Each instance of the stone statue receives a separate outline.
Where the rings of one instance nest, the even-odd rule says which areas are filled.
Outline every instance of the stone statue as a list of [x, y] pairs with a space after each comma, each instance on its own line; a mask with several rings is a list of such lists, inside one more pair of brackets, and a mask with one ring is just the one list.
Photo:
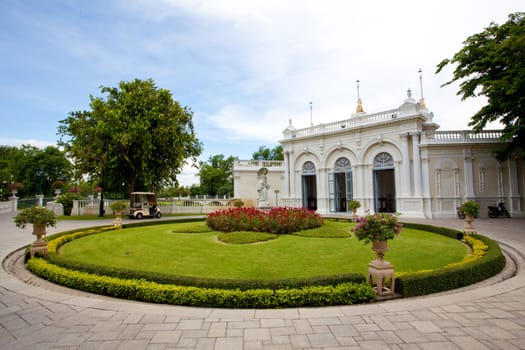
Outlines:
[[262, 168], [257, 172], [258, 176], [258, 183], [257, 187], [258, 197], [258, 202], [259, 206], [263, 205], [267, 205], [266, 204], [268, 200], [268, 190], [270, 186], [267, 182], [267, 175], [268, 171], [267, 168]]

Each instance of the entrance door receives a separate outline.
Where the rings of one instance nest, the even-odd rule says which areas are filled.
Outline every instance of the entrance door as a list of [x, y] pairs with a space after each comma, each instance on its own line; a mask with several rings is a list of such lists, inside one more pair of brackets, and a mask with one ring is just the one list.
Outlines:
[[377, 155], [374, 161], [373, 180], [374, 178], [374, 208], [376, 212], [384, 212], [391, 213], [396, 212], [396, 200], [395, 177], [395, 173], [393, 159], [390, 154], [384, 152]]
[[335, 212], [347, 212], [347, 205], [348, 201], [353, 199], [352, 184], [352, 172], [339, 172], [329, 174], [329, 189], [330, 207], [330, 211]]
[[317, 210], [317, 202], [316, 179], [316, 175], [302, 175], [302, 183], [303, 203], [303, 207], [310, 210]]
[[317, 210], [317, 200], [316, 177], [316, 171], [315, 166], [312, 161], [308, 161], [303, 164], [302, 173], [302, 204], [304, 208], [311, 210]]

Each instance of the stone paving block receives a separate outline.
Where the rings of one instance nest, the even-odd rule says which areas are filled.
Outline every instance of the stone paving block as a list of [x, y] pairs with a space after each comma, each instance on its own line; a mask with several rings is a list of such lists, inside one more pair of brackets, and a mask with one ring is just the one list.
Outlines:
[[454, 343], [447, 341], [443, 342], [433, 342], [423, 343], [417, 344], [424, 350], [458, 350], [458, 347]]
[[208, 332], [208, 337], [223, 337], [226, 335], [227, 323], [225, 322], [215, 322], [210, 325]]
[[274, 318], [267, 318], [265, 319], [261, 319], [260, 322], [261, 327], [265, 328], [278, 327], [285, 327], [286, 325], [286, 323], [284, 319]]
[[308, 334], [307, 336], [312, 347], [322, 347], [339, 346], [339, 344], [336, 339], [332, 334], [328, 333], [325, 333], [321, 334]]
[[514, 335], [510, 332], [500, 327], [492, 326], [485, 326], [479, 328], [481, 332], [487, 334], [489, 338], [494, 339], [509, 339], [514, 338]]
[[115, 349], [120, 345], [118, 341], [89, 341], [82, 344], [77, 348], [80, 350], [111, 350]]
[[294, 335], [290, 335], [289, 337], [292, 345], [296, 348], [306, 348], [310, 347], [310, 343], [308, 338], [306, 335], [302, 334], [296, 334]]
[[414, 321], [409, 323], [418, 331], [424, 333], [430, 333], [440, 332], [444, 331], [433, 322], [429, 321]]
[[143, 325], [143, 331], [172, 331], [176, 329], [177, 329], [178, 324], [176, 323], [149, 323]]
[[381, 330], [393, 330], [397, 329], [397, 328], [394, 323], [393, 323], [385, 317], [383, 316], [371, 316], [370, 318], [372, 322], [376, 324]]
[[267, 341], [271, 342], [271, 338], [270, 331], [268, 328], [255, 328], [251, 329], [245, 329], [244, 332], [244, 340], [247, 341], [259, 340], [262, 341]]
[[110, 340], [114, 340], [118, 339], [120, 332], [121, 331], [109, 331], [107, 332], [101, 332], [89, 333], [91, 334], [88, 340], [91, 341]]
[[377, 332], [377, 333], [386, 343], [391, 344], [398, 344], [403, 343], [403, 340], [393, 331], [379, 331], [381, 332]]
[[264, 349], [264, 345], [262, 341], [244, 341], [244, 345], [243, 349], [246, 350], [260, 350]]
[[197, 342], [197, 338], [195, 338], [181, 337], [177, 344], [177, 348], [194, 348]]
[[242, 337], [244, 334], [244, 329], [230, 329], [228, 328], [226, 332], [226, 337]]
[[341, 320], [339, 318], [335, 317], [331, 318], [314, 318], [309, 320], [309, 321], [312, 326], [323, 325], [332, 325], [341, 324]]
[[515, 322], [513, 318], [509, 318], [511, 319], [491, 319], [487, 321], [492, 325], [500, 327], [506, 330], [513, 330], [524, 331], [525, 333], [525, 327]]
[[330, 333], [330, 328], [329, 330], [328, 326], [323, 325], [320, 325], [316, 326], [312, 326], [313, 333]]
[[176, 344], [179, 340], [181, 336], [181, 332], [179, 331], [156, 331], [154, 335], [150, 342], [153, 343], [159, 343]]
[[290, 344], [291, 342], [289, 336], [283, 335], [279, 335], [281, 336], [272, 336], [271, 339], [271, 344], [277, 345]]
[[297, 334], [305, 334], [312, 333], [313, 331], [308, 320], [304, 320], [300, 319], [302, 320], [294, 320], [292, 321], [295, 328]]
[[121, 341], [119, 345], [117, 346], [116, 350], [142, 350], [146, 348], [149, 342], [150, 341], [144, 340], [128, 340], [124, 341]]
[[120, 321], [115, 321], [110, 320], [106, 321], [101, 321], [96, 324], [91, 328], [91, 332], [111, 331], [119, 328], [122, 324]]
[[355, 336], [359, 335], [359, 333], [354, 326], [350, 325], [330, 325], [329, 328], [334, 336], [339, 337], [344, 337]]
[[136, 324], [140, 322], [144, 316], [144, 314], [139, 314], [133, 313], [131, 314], [127, 314], [126, 318], [123, 321], [123, 323], [128, 324]]
[[244, 342], [242, 337], [229, 337], [227, 338], [217, 338], [215, 343], [215, 347], [214, 350], [228, 350], [239, 349], [243, 349], [243, 344]]
[[490, 340], [486, 341], [487, 347], [495, 349], [516, 350], [524, 349], [525, 347], [525, 342], [521, 341], [520, 343], [520, 347], [517, 346], [510, 342], [513, 340], [504, 340], [500, 339], [498, 340]]
[[375, 324], [356, 324], [352, 326], [359, 332], [376, 331], [378, 331], [381, 329]]
[[451, 336], [450, 341], [457, 345], [460, 349], [469, 350], [475, 349], [478, 350], [488, 350], [489, 348], [484, 345], [473, 337], [469, 336], [460, 336], [458, 337], [452, 337]]
[[201, 320], [197, 319], [195, 320], [180, 320], [177, 327], [178, 330], [190, 330], [201, 329], [203, 322], [202, 318]]
[[228, 322], [228, 329], [241, 329], [252, 328], [256, 328], [260, 326], [260, 324], [258, 320], [250, 320], [248, 321], [241, 321], [243, 322], [236, 321], [232, 322]]
[[118, 337], [119, 339], [124, 340], [131, 340], [136, 339], [137, 334], [143, 329], [143, 325], [141, 324], [126, 324], [124, 328], [120, 333]]
[[424, 342], [428, 341], [428, 337], [427, 337], [423, 334], [413, 329], [409, 329], [411, 330], [399, 330], [395, 331], [396, 335], [401, 338], [404, 342], [409, 343], [415, 343]]
[[90, 333], [68, 333], [70, 334], [65, 334], [57, 341], [56, 345], [58, 346], [67, 347], [67, 346], [71, 347], [78, 346], [87, 340], [91, 335]]
[[273, 328], [269, 328], [272, 337], [277, 336], [285, 336], [289, 335], [296, 334], [296, 330], [295, 327], [271, 327]]
[[341, 316], [343, 317], [339, 317], [340, 323], [343, 324], [356, 324], [367, 323], [363, 320], [362, 316]]
[[356, 340], [383, 340], [379, 333], [381, 332], [376, 332], [368, 331], [366, 332], [359, 332], [359, 336], [355, 336]]
[[387, 343], [383, 341], [373, 340], [368, 340], [364, 341], [358, 342], [360, 348], [364, 350], [381, 350], [388, 349], [389, 347]]
[[215, 339], [213, 338], [208, 338], [205, 337], [197, 339], [197, 342], [195, 346], [195, 350], [213, 350], [215, 346]]
[[165, 321], [166, 316], [161, 314], [144, 314], [143, 319], [142, 317], [141, 322], [146, 324], [153, 323], [164, 323]]

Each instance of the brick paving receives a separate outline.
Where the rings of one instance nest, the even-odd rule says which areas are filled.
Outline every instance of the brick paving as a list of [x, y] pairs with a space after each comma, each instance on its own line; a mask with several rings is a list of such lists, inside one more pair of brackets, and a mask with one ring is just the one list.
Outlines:
[[[498, 277], [483, 283], [456, 291], [409, 299], [400, 299], [363, 305], [316, 308], [299, 308], [268, 310], [250, 309], [239, 310], [158, 305], [108, 298], [48, 285], [28, 275], [25, 282], [6, 271], [5, 266], [0, 271], [0, 349], [212, 349], [217, 350], [246, 349], [416, 349], [420, 350], [477, 349], [525, 349], [525, 265], [523, 257], [525, 252], [525, 219], [488, 219], [474, 221], [479, 232], [497, 240], [517, 265], [505, 273], [515, 272], [515, 276]], [[11, 215], [0, 215], [0, 257], [4, 260], [10, 253], [32, 241], [31, 229], [15, 229]], [[438, 220], [404, 220], [461, 228], [462, 222], [456, 219]], [[62, 221], [50, 232], [63, 231], [87, 224], [79, 221]], [[88, 226], [99, 224], [89, 221]]]

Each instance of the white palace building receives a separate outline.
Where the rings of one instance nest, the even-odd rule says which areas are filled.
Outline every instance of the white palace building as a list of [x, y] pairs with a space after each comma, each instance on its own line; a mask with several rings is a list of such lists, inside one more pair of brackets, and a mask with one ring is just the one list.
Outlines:
[[372, 114], [365, 113], [358, 98], [357, 112], [348, 119], [296, 130], [291, 121], [283, 132], [284, 161], [239, 160], [234, 165], [234, 196], [243, 200], [246, 206], [264, 207], [275, 206], [304, 207], [314, 210], [323, 215], [348, 213], [347, 202], [353, 198], [361, 202], [360, 215], [366, 210], [374, 212], [398, 212], [407, 217], [434, 218], [456, 218], [456, 208], [463, 202], [470, 199], [476, 200], [481, 206], [480, 217], [487, 217], [487, 207], [503, 200], [512, 217], [524, 217], [525, 165], [519, 157], [499, 163], [494, 156], [494, 151], [502, 146], [500, 131], [485, 131], [478, 133], [470, 131], [438, 131], [439, 125], [434, 122], [432, 113], [425, 107], [424, 100], [415, 101], [408, 90], [408, 97], [399, 108]]

